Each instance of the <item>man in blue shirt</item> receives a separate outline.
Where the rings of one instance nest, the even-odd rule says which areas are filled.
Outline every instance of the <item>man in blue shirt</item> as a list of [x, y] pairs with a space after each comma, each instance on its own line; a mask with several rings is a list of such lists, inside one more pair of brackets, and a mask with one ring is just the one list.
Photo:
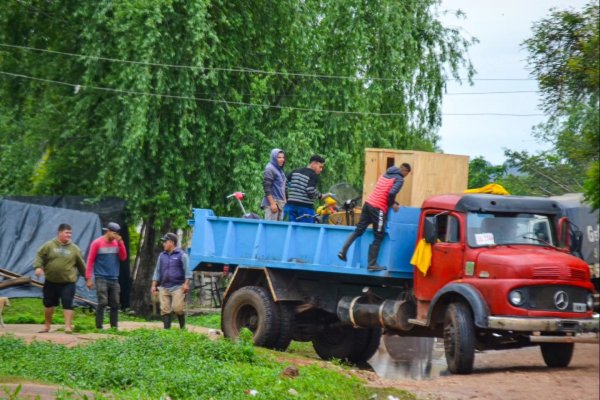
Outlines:
[[164, 251], [160, 253], [158, 257], [152, 281], [151, 291], [153, 295], [158, 291], [159, 295], [161, 316], [163, 320], [164, 329], [170, 329], [171, 325], [171, 313], [174, 312], [177, 316], [181, 330], [185, 327], [185, 318], [184, 309], [186, 302], [186, 295], [189, 291], [189, 286], [192, 278], [192, 274], [189, 268], [189, 259], [187, 254], [181, 249], [177, 245], [178, 238], [176, 234], [168, 232], [161, 239]]

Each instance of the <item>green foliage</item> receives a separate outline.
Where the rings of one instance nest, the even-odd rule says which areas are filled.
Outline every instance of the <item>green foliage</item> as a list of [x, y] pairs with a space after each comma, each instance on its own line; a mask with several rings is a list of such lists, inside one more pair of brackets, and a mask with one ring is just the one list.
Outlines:
[[549, 115], [549, 120], [536, 128], [537, 137], [553, 144], [552, 151], [535, 155], [511, 152], [507, 154], [510, 161], [524, 170], [540, 187], [553, 194], [559, 194], [569, 191], [583, 191], [594, 209], [600, 206], [600, 182], [595, 176], [600, 158], [600, 81], [600, 7], [597, 2], [591, 2], [580, 11], [552, 11], [549, 17], [535, 23], [533, 27], [533, 37], [523, 42], [529, 53], [528, 62], [532, 69], [532, 73], [538, 80], [544, 99], [542, 106]]
[[493, 166], [482, 157], [476, 157], [469, 162], [468, 188], [477, 188], [482, 187], [488, 184], [497, 182], [506, 172], [506, 166]]
[[[17, 376], [32, 380], [42, 380], [76, 389], [109, 393], [119, 398], [139, 398], [144, 399], [169, 397], [174, 399], [191, 398], [235, 399], [247, 398], [245, 391], [255, 389], [263, 399], [279, 399], [290, 398], [289, 389], [296, 389], [299, 399], [327, 398], [331, 399], [368, 398], [370, 391], [356, 378], [340, 374], [335, 369], [314, 365], [299, 367], [300, 375], [292, 380], [279, 376], [285, 365], [272, 360], [269, 354], [258, 354], [249, 342], [242, 340], [235, 342], [224, 339], [213, 341], [204, 336], [178, 330], [166, 331], [138, 330], [120, 339], [108, 339], [73, 348], [42, 342], [34, 342], [28, 345], [21, 340], [5, 336], [0, 338], [0, 376]], [[402, 399], [415, 398], [405, 393], [388, 390], [391, 394], [400, 395]]]
[[219, 313], [213, 313], [211, 314], [204, 314], [196, 316], [188, 316], [186, 320], [187, 324], [193, 325], [216, 329], [220, 329], [221, 317]]

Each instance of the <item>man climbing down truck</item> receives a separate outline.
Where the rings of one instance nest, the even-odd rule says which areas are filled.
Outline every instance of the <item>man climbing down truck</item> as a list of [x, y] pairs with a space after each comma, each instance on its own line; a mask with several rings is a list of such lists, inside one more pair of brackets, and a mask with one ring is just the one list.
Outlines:
[[411, 171], [411, 166], [407, 163], [403, 163], [400, 168], [393, 166], [389, 167], [383, 175], [378, 180], [373, 191], [364, 203], [361, 213], [360, 219], [355, 230], [352, 234], [346, 241], [337, 256], [343, 261], [346, 261], [346, 255], [351, 245], [355, 239], [363, 235], [368, 226], [372, 224], [375, 238], [369, 248], [368, 259], [368, 271], [378, 271], [385, 270], [387, 267], [377, 266], [377, 260], [381, 244], [383, 240], [386, 220], [386, 216], [389, 207], [393, 207], [394, 213], [398, 211], [399, 206], [395, 199], [397, 194], [403, 186], [404, 179]]

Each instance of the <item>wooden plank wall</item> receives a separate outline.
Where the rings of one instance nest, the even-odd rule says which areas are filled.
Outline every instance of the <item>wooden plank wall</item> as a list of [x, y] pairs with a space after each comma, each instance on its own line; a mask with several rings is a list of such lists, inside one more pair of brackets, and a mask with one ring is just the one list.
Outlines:
[[412, 173], [405, 180], [404, 186], [397, 197], [397, 201], [404, 206], [420, 207], [423, 201], [432, 195], [448, 193], [461, 193], [467, 189], [469, 156], [433, 153], [407, 150], [375, 149], [369, 147], [365, 152], [365, 166], [363, 190], [363, 202], [372, 191], [378, 179], [391, 164], [399, 167], [402, 163], [407, 162], [412, 166]]

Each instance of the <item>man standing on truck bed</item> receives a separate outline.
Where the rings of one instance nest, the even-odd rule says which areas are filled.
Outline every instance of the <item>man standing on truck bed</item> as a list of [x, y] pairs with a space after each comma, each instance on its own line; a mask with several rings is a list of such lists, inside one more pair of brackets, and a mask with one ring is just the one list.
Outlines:
[[[308, 167], [299, 168], [293, 171], [287, 176], [288, 186], [288, 197], [284, 212], [289, 216], [289, 222], [296, 222], [301, 215], [314, 215], [314, 210], [313, 205], [315, 199], [321, 199], [326, 196], [317, 191], [316, 187], [319, 180], [319, 175], [322, 171], [325, 163], [325, 159], [318, 155], [314, 155], [310, 158]], [[308, 220], [303, 220], [300, 222], [311, 222]]]
[[346, 261], [346, 255], [349, 248], [355, 239], [361, 236], [369, 225], [372, 224], [374, 231], [374, 240], [369, 248], [368, 257], [368, 270], [373, 271], [379, 271], [387, 269], [376, 264], [381, 244], [384, 238], [385, 228], [385, 222], [388, 209], [391, 205], [395, 212], [400, 207], [395, 200], [397, 194], [403, 185], [404, 179], [411, 171], [411, 166], [407, 163], [403, 163], [399, 168], [395, 166], [389, 167], [383, 175], [378, 180], [373, 191], [366, 200], [362, 208], [360, 219], [355, 230], [349, 238], [347, 239], [338, 255], [341, 260]]
[[286, 201], [285, 193], [286, 179], [284, 170], [285, 160], [285, 154], [283, 150], [276, 148], [271, 151], [270, 160], [266, 166], [263, 175], [263, 186], [265, 195], [261, 203], [261, 208], [265, 211], [265, 220], [280, 221], [283, 219], [283, 211]]

